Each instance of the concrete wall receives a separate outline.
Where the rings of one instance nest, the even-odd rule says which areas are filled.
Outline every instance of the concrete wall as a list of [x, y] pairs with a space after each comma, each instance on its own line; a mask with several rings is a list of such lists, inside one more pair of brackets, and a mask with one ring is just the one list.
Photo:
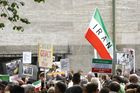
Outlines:
[[[70, 45], [70, 48], [72, 52], [72, 55], [67, 56], [70, 58], [71, 66], [73, 69], [77, 70], [82, 68], [86, 73], [89, 69], [90, 71], [90, 66], [91, 60], [94, 56], [93, 49], [86, 39], [84, 37], [86, 30], [91, 19], [91, 17], [96, 7], [98, 7], [105, 23], [106, 27], [108, 31], [112, 38], [112, 0], [46, 0], [46, 2], [42, 4], [37, 4], [32, 1], [34, 0], [22, 0], [25, 1], [25, 7], [22, 7], [21, 10], [20, 14], [24, 17], [26, 17], [30, 19], [31, 23], [30, 25], [24, 25], [25, 29], [25, 31], [24, 32], [20, 32], [12, 31], [11, 26], [11, 25], [8, 21], [7, 24], [8, 26], [2, 31], [0, 31], [0, 53], [22, 53], [22, 51], [31, 51], [35, 53], [37, 52], [37, 46], [38, 42], [42, 42], [48, 44], [54, 44], [55, 47], [56, 52], [67, 51], [67, 46]], [[136, 51], [136, 57], [137, 67], [139, 67], [140, 66], [138, 61], [140, 56], [140, 51], [139, 46], [140, 42], [139, 38], [140, 34], [140, 10], [139, 12], [140, 6], [140, 0], [116, 0], [116, 38], [117, 50], [121, 50], [125, 47], [131, 47], [135, 49]], [[60, 47], [58, 49], [58, 46], [62, 46]]]

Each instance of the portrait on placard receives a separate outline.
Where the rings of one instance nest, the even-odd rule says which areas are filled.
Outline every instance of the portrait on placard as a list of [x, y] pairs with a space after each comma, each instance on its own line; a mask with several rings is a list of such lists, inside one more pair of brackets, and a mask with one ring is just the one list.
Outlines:
[[17, 75], [19, 72], [19, 67], [21, 60], [20, 59], [18, 60], [12, 60], [11, 62], [5, 63], [6, 67], [6, 73], [11, 76], [13, 75]]
[[129, 58], [128, 53], [124, 52], [118, 52], [117, 55], [117, 64], [126, 65], [130, 64], [129, 63]]
[[33, 76], [33, 67], [29, 66], [23, 66], [23, 75], [32, 76]]
[[126, 51], [128, 54], [130, 66], [130, 70], [132, 74], [133, 73], [135, 72], [135, 50], [131, 48], [125, 48], [123, 49], [125, 53]]

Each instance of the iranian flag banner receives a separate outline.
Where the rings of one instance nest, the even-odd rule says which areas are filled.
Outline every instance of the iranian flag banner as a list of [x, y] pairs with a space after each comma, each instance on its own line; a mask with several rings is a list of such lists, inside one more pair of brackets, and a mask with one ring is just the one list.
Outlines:
[[113, 58], [113, 45], [112, 41], [109, 36], [106, 29], [103, 21], [100, 14], [98, 9], [96, 9], [94, 15], [93, 15], [87, 31], [85, 35], [85, 37], [97, 51], [101, 58], [104, 59], [112, 60]]
[[36, 92], [41, 90], [41, 80], [39, 80], [31, 84], [35, 87], [35, 90]]
[[9, 83], [9, 75], [0, 75], [0, 80], [4, 81], [8, 81]]

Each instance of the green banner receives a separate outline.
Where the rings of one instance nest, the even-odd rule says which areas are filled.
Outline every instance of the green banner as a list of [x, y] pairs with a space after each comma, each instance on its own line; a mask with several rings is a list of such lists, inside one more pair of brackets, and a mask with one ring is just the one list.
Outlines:
[[4, 81], [8, 81], [9, 83], [9, 75], [0, 75], [0, 80]]

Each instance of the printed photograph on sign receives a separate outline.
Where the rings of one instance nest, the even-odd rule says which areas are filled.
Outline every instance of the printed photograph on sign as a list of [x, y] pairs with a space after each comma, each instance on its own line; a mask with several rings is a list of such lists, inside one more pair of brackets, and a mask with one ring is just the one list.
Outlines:
[[32, 76], [33, 76], [33, 67], [29, 66], [23, 66], [23, 75]]
[[128, 54], [130, 66], [130, 72], [133, 72], [131, 73], [135, 72], [135, 50], [131, 48], [125, 48], [123, 49], [125, 53], [126, 51]]
[[125, 52], [120, 52], [118, 53], [117, 54], [117, 64], [128, 65], [129, 65], [129, 54]]
[[122, 66], [123, 68], [124, 66], [124, 71], [127, 72], [125, 71], [130, 72], [131, 65], [130, 64], [129, 57], [129, 53], [125, 52], [118, 52], [117, 55], [117, 64], [121, 64]]
[[14, 60], [10, 62], [5, 64], [6, 66], [6, 73], [10, 75], [10, 76], [15, 75], [17, 75], [19, 72], [19, 67], [21, 60], [20, 59], [18, 60]]

